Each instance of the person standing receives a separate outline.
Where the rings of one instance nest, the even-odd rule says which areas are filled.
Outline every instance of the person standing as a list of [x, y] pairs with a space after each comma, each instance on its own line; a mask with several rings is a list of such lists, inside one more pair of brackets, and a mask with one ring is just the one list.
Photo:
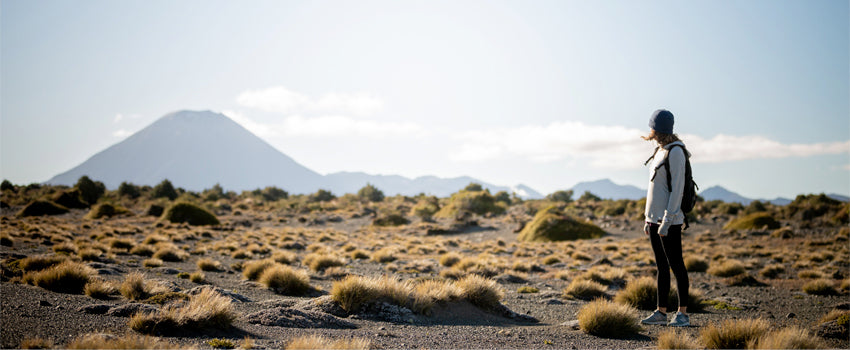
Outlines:
[[[685, 220], [685, 215], [681, 209], [685, 180], [685, 165], [688, 154], [684, 144], [673, 131], [674, 117], [670, 111], [661, 109], [654, 112], [649, 120], [650, 134], [641, 138], [658, 144], [655, 151], [645, 164], [651, 164], [650, 178], [646, 198], [644, 233], [649, 237], [657, 268], [657, 309], [649, 316], [641, 320], [641, 323], [653, 325], [664, 324], [681, 327], [690, 325], [687, 309], [689, 281], [682, 254], [682, 226]], [[671, 268], [676, 279], [679, 304], [678, 311], [671, 321], [667, 322], [668, 298], [670, 290], [670, 272]], [[669, 163], [665, 167], [664, 162]]]

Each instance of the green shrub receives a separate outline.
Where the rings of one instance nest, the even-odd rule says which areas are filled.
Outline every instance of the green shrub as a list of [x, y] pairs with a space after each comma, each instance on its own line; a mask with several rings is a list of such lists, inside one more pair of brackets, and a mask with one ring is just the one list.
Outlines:
[[463, 190], [453, 194], [446, 205], [434, 215], [438, 217], [454, 218], [464, 213], [470, 213], [480, 215], [486, 215], [490, 214], [497, 215], [501, 214], [505, 212], [504, 204], [497, 203], [494, 197], [487, 191], [477, 191]]
[[315, 193], [311, 194], [308, 198], [308, 202], [312, 203], [319, 202], [327, 202], [336, 199], [336, 196], [328, 190], [320, 189]]
[[394, 212], [386, 212], [378, 215], [372, 222], [373, 226], [379, 226], [383, 227], [392, 226], [398, 226], [405, 225], [411, 222], [402, 215], [402, 214]]
[[93, 181], [87, 176], [83, 176], [78, 179], [75, 188], [79, 190], [80, 194], [80, 199], [91, 205], [95, 204], [99, 198], [103, 196], [106, 190], [105, 186], [102, 182], [98, 181], [97, 182]]
[[552, 201], [558, 201], [566, 203], [572, 202], [573, 190], [558, 190], [546, 196], [546, 199]]
[[162, 215], [161, 219], [169, 221], [173, 223], [187, 223], [191, 225], [216, 225], [220, 224], [219, 220], [210, 212], [194, 204], [186, 202], [177, 202], [168, 208]]
[[95, 205], [94, 205], [90, 211], [86, 216], [87, 219], [99, 219], [103, 217], [110, 217], [130, 213], [127, 209], [117, 205], [113, 205], [109, 203], [100, 203]]
[[424, 221], [431, 221], [433, 216], [438, 212], [440, 208], [438, 199], [433, 196], [422, 198], [411, 210], [410, 215], [418, 217]]
[[823, 216], [831, 211], [837, 211], [841, 210], [842, 202], [832, 199], [822, 193], [820, 194], [798, 195], [792, 202], [784, 207], [784, 212], [787, 218], [802, 221], [808, 221]]
[[236, 346], [231, 340], [225, 339], [214, 338], [207, 341], [205, 343], [213, 348], [220, 349], [232, 349], [236, 347]]
[[119, 196], [126, 197], [133, 199], [135, 199], [141, 196], [141, 192], [138, 186], [132, 184], [127, 182], [122, 182], [118, 188], [118, 192]]
[[14, 185], [9, 181], [5, 179], [0, 184], [0, 191], [7, 191], [7, 190], [11, 191], [15, 191], [16, 189]]
[[368, 184], [359, 190], [358, 190], [357, 194], [362, 200], [366, 200], [372, 202], [379, 202], [383, 201], [385, 197], [383, 192], [371, 184], [367, 183]]
[[521, 286], [517, 291], [517, 292], [522, 294], [527, 293], [538, 293], [539, 291], [539, 289], [531, 286]]
[[59, 215], [64, 214], [69, 212], [69, 210], [63, 206], [57, 204], [50, 201], [42, 200], [35, 200], [23, 208], [17, 215], [21, 217], [39, 216], [50, 215]]
[[61, 191], [53, 196], [52, 199], [53, 202], [67, 208], [79, 209], [88, 208], [89, 204], [85, 202], [81, 199], [81, 195], [79, 189], [71, 189], [67, 190]]
[[776, 220], [773, 217], [770, 213], [764, 212], [758, 212], [735, 219], [731, 221], [724, 226], [724, 229], [737, 229], [741, 230], [756, 229], [761, 229], [765, 227], [772, 230], [780, 228], [780, 223]]
[[289, 196], [288, 192], [279, 188], [272, 186], [263, 189], [260, 194], [264, 200], [274, 202], [283, 199], [287, 199]]
[[586, 333], [600, 337], [611, 338], [623, 338], [634, 335], [641, 329], [638, 323], [638, 317], [637, 310], [629, 306], [615, 303], [602, 299], [598, 299], [587, 304], [580, 309], [578, 313], [579, 328]]
[[606, 234], [602, 229], [595, 225], [585, 222], [581, 222], [564, 214], [561, 210], [554, 206], [550, 206], [536, 213], [531, 222], [527, 223], [518, 236], [517, 239], [521, 241], [534, 242], [545, 242], [584, 239], [599, 238]]
[[153, 198], [160, 198], [164, 197], [170, 200], [176, 199], [179, 195], [176, 190], [172, 184], [169, 180], [165, 179], [154, 187], [152, 193]]

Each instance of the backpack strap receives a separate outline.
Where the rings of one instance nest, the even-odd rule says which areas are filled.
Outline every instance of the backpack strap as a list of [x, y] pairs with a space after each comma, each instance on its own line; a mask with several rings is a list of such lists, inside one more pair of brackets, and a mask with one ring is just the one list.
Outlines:
[[686, 158], [686, 162], [688, 161], [687, 152], [683, 146], [679, 144], [675, 144], [677, 145], [672, 145], [668, 151], [667, 155], [660, 165], [656, 167], [655, 172], [650, 180], [651, 182], [655, 177], [659, 168], [664, 167], [666, 172], [666, 179], [668, 187], [668, 191], [672, 193], [672, 182], [669, 164], [668, 158], [670, 153], [674, 147], [678, 147], [682, 148], [682, 149], [685, 154]]

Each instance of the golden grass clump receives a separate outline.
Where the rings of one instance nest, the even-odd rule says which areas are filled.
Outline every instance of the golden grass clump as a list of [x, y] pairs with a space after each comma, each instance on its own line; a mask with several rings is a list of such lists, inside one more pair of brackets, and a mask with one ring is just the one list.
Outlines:
[[585, 239], [598, 238], [605, 235], [605, 231], [593, 224], [588, 222], [583, 222], [568, 216], [556, 206], [550, 206], [537, 212], [533, 219], [523, 227], [516, 240], [530, 242], [546, 242]]
[[499, 305], [504, 293], [500, 286], [493, 280], [472, 274], [464, 277], [456, 282], [457, 287], [462, 290], [461, 297], [476, 306], [486, 309], [493, 309]]
[[766, 266], [759, 271], [759, 274], [764, 277], [772, 279], [777, 277], [781, 273], [785, 272], [785, 267], [781, 264], [772, 264]]
[[336, 302], [345, 310], [352, 313], [358, 312], [362, 307], [371, 302], [384, 301], [390, 301], [397, 305], [404, 306], [408, 304], [410, 295], [409, 286], [389, 277], [375, 278], [356, 276], [349, 276], [344, 279], [336, 282], [332, 285], [331, 298]]
[[700, 349], [704, 348], [698, 343], [698, 341], [686, 333], [681, 333], [671, 329], [670, 330], [666, 330], [659, 334], [657, 341], [657, 349], [661, 350], [664, 349]]
[[160, 267], [164, 265], [164, 261], [160, 259], [156, 258], [148, 258], [150, 259], [145, 259], [141, 264], [145, 267], [153, 268]]
[[178, 347], [171, 343], [155, 337], [137, 335], [132, 333], [118, 336], [103, 334], [89, 334], [77, 337], [63, 347], [69, 349], [182, 349], [185, 347]]
[[50, 349], [54, 348], [54, 343], [50, 340], [39, 338], [24, 338], [19, 345], [19, 349]]
[[175, 223], [187, 223], [190, 225], [217, 225], [220, 223], [216, 216], [205, 209], [191, 203], [185, 202], [177, 202], [167, 209], [165, 211], [162, 215], [161, 219]]
[[705, 272], [709, 268], [709, 264], [708, 260], [702, 257], [693, 256], [689, 256], [684, 259], [685, 268], [689, 272]]
[[153, 258], [162, 259], [160, 260], [171, 262], [178, 262], [182, 261], [189, 255], [185, 252], [172, 245], [166, 245], [159, 249], [153, 254]]
[[139, 272], [131, 272], [126, 275], [124, 280], [121, 284], [118, 289], [121, 295], [130, 300], [144, 300], [148, 298], [152, 295], [168, 292], [169, 290], [158, 283], [153, 281], [147, 281], [145, 275]]
[[391, 247], [384, 247], [373, 253], [371, 257], [372, 261], [380, 263], [386, 263], [391, 262], [397, 260], [395, 253], [396, 249]]
[[303, 294], [310, 289], [309, 276], [306, 272], [294, 269], [286, 265], [276, 264], [263, 271], [259, 278], [259, 282], [279, 294], [294, 296]]
[[87, 296], [97, 299], [109, 299], [113, 295], [118, 293], [118, 289], [113, 282], [107, 281], [97, 278], [93, 278], [85, 285], [84, 292]]
[[297, 261], [297, 255], [294, 253], [286, 251], [278, 251], [273, 254], [271, 258], [276, 262], [282, 264], [288, 265], [293, 263]]
[[62, 254], [75, 254], [78, 252], [78, 248], [72, 243], [68, 242], [63, 242], [65, 243], [60, 243], [53, 246], [52, 250], [57, 253]]
[[795, 326], [791, 326], [780, 330], [770, 332], [761, 337], [755, 342], [748, 344], [748, 348], [761, 349], [822, 349], [827, 348], [826, 344], [818, 337], [813, 335], [804, 329]]
[[819, 271], [809, 269], [811, 270], [807, 270], [799, 271], [797, 275], [799, 279], [815, 279], [824, 278], [823, 274]]
[[621, 338], [630, 336], [640, 331], [638, 315], [637, 310], [629, 306], [615, 303], [602, 299], [597, 299], [581, 307], [578, 313], [578, 320], [580, 329], [586, 333], [600, 337], [611, 338]]
[[313, 253], [307, 255], [303, 260], [303, 264], [309, 267], [312, 271], [319, 272], [330, 267], [340, 266], [344, 266], [345, 262], [340, 258], [334, 255], [317, 253]]
[[707, 273], [719, 277], [730, 277], [745, 273], [746, 271], [745, 265], [740, 261], [731, 259], [727, 259], [718, 264], [712, 264], [712, 266], [708, 268]]
[[780, 228], [780, 224], [769, 212], [758, 212], [737, 218], [731, 221], [724, 226], [724, 229], [729, 230], [735, 229], [739, 230], [760, 229], [766, 228], [772, 230]]
[[713, 349], [746, 349], [749, 343], [755, 341], [764, 335], [769, 331], [770, 325], [766, 320], [759, 318], [757, 319], [735, 319], [723, 321], [719, 325], [715, 323], [710, 324], [700, 331], [700, 341], [706, 348]]
[[618, 303], [632, 306], [641, 310], [654, 310], [657, 306], [657, 292], [658, 292], [655, 279], [651, 277], [643, 277], [631, 281], [619, 292], [614, 296], [614, 301]]
[[205, 288], [199, 293], [191, 297], [189, 301], [185, 303], [167, 304], [156, 313], [138, 313], [132, 317], [129, 324], [131, 329], [146, 334], [174, 333], [187, 330], [198, 330], [210, 328], [228, 328], [238, 316], [229, 297], [222, 296], [211, 288]]
[[150, 245], [146, 244], [135, 245], [130, 251], [130, 254], [141, 256], [148, 256], [148, 257], [152, 256], [155, 252], [154, 247]]
[[461, 261], [462, 257], [460, 254], [453, 252], [448, 252], [444, 254], [439, 258], [439, 263], [443, 266], [447, 267], [451, 267], [457, 264], [457, 263]]
[[247, 261], [242, 264], [242, 271], [243, 275], [246, 279], [255, 281], [259, 279], [263, 272], [275, 264], [274, 260], [268, 259], [259, 260]]
[[317, 335], [311, 335], [295, 338], [288, 342], [285, 348], [287, 350], [321, 350], [325, 349], [342, 350], [369, 350], [371, 347], [371, 341], [363, 338], [358, 338], [333, 340]]
[[590, 300], [604, 296], [607, 289], [607, 287], [597, 282], [580, 279], [574, 279], [563, 291], [564, 295], [568, 297], [583, 300]]
[[23, 277], [24, 281], [45, 289], [56, 292], [74, 294], [82, 294], [86, 285], [97, 272], [89, 266], [73, 261], [65, 261], [56, 265], [43, 270], [26, 273]]
[[202, 258], [198, 260], [197, 265], [198, 268], [203, 271], [222, 271], [223, 268], [220, 262], [209, 258]]
[[352, 251], [351, 250], [350, 255], [349, 255], [351, 259], [356, 260], [369, 259], [370, 255], [364, 250], [360, 249], [356, 249]]
[[63, 256], [58, 256], [54, 255], [46, 256], [42, 255], [38, 256], [27, 257], [20, 260], [18, 265], [24, 273], [25, 272], [40, 271], [45, 269], [59, 264], [68, 259]]
[[838, 294], [833, 282], [830, 280], [821, 278], [813, 280], [804, 284], [802, 288], [805, 293], [812, 295], [836, 295]]
[[201, 284], [206, 282], [206, 275], [202, 272], [194, 272], [190, 274], [189, 279], [190, 281], [194, 283]]

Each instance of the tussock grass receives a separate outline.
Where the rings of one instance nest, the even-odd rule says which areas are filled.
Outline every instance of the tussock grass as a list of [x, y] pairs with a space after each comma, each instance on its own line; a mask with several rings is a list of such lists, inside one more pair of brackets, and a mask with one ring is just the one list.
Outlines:
[[59, 264], [67, 260], [67, 257], [53, 255], [47, 256], [37, 256], [27, 257], [20, 260], [19, 266], [23, 272], [40, 271]]
[[194, 283], [201, 284], [206, 282], [206, 276], [204, 273], [200, 272], [194, 272], [189, 275], [189, 280]]
[[19, 348], [22, 349], [50, 349], [54, 348], [54, 343], [50, 340], [39, 338], [26, 338], [21, 341]]
[[156, 258], [152, 258], [148, 259], [145, 259], [141, 264], [145, 267], [153, 268], [160, 267], [164, 265], [164, 261], [160, 259]]
[[223, 268], [220, 262], [209, 258], [202, 258], [198, 260], [197, 265], [198, 268], [203, 271], [222, 271]]
[[329, 339], [319, 335], [311, 335], [295, 338], [288, 342], [285, 348], [287, 350], [320, 350], [324, 349], [345, 350], [369, 350], [371, 347], [371, 341], [367, 339], [361, 338], [344, 339], [336, 340]]
[[601, 337], [610, 338], [622, 338], [630, 336], [640, 331], [640, 329], [637, 310], [629, 306], [615, 303], [602, 299], [597, 299], [585, 305], [579, 310], [578, 315], [579, 326], [582, 331], [589, 334]]
[[681, 333], [671, 329], [670, 330], [666, 330], [660, 333], [657, 340], [657, 349], [700, 349], [704, 348], [698, 343], [698, 341], [686, 333]]
[[55, 253], [74, 254], [78, 253], [78, 249], [74, 244], [67, 242], [63, 243], [62, 243], [54, 245], [52, 249]]
[[615, 295], [614, 301], [618, 303], [632, 306], [641, 310], [654, 310], [657, 306], [657, 292], [658, 292], [655, 279], [651, 277], [644, 277], [630, 281], [624, 288]]
[[216, 225], [220, 224], [219, 220], [210, 212], [194, 204], [186, 202], [178, 202], [166, 209], [162, 215], [161, 219], [169, 221], [173, 223], [187, 223], [190, 225]]
[[802, 270], [804, 271], [799, 271], [797, 275], [799, 279], [819, 279], [824, 277], [822, 273], [820, 271], [814, 270]]
[[372, 254], [371, 259], [372, 261], [380, 263], [386, 263], [391, 262], [397, 260], [397, 258], [395, 255], [396, 249], [392, 247], [386, 247], [380, 249]]
[[275, 265], [274, 261], [270, 259], [264, 259], [262, 260], [247, 261], [242, 264], [242, 271], [243, 275], [246, 279], [255, 281], [259, 279], [263, 272], [267, 269]]
[[139, 272], [131, 272], [126, 275], [124, 280], [121, 284], [118, 289], [121, 295], [130, 300], [144, 300], [155, 294], [164, 293], [170, 291], [154, 281], [148, 281], [146, 276]]
[[764, 277], [772, 279], [777, 277], [781, 273], [785, 272], [785, 267], [781, 264], [772, 264], [766, 266], [759, 271], [759, 274]]
[[712, 266], [708, 268], [707, 273], [719, 277], [730, 277], [741, 274], [746, 272], [746, 269], [743, 263], [737, 260], [731, 259], [727, 259], [718, 264], [712, 264]]
[[689, 256], [684, 259], [685, 268], [689, 272], [706, 272], [709, 267], [709, 263], [708, 260], [702, 257], [693, 256]]
[[74, 294], [82, 294], [86, 285], [93, 276], [97, 275], [97, 271], [86, 265], [72, 261], [65, 261], [59, 264], [43, 270], [28, 273], [23, 276], [24, 281], [45, 289], [56, 292]]
[[180, 304], [167, 304], [156, 313], [140, 313], [133, 316], [129, 324], [130, 328], [144, 334], [175, 333], [181, 331], [214, 328], [224, 329], [231, 326], [232, 322], [240, 315], [235, 311], [230, 298], [219, 294], [210, 288], [205, 288], [199, 293], [191, 297], [188, 302]]
[[357, 249], [350, 252], [350, 258], [356, 260], [369, 259], [370, 255], [365, 251], [361, 249]]
[[97, 299], [109, 299], [113, 295], [118, 293], [118, 288], [111, 282], [96, 278], [93, 278], [85, 285], [84, 292], [87, 296]]
[[127, 209], [119, 205], [115, 205], [108, 203], [99, 203], [94, 205], [85, 218], [90, 220], [99, 219], [105, 217], [111, 217], [131, 213]]
[[291, 252], [285, 251], [278, 251], [273, 254], [271, 258], [276, 262], [281, 264], [288, 265], [293, 263], [297, 261], [297, 255]]
[[344, 266], [345, 262], [340, 258], [334, 255], [317, 253], [308, 254], [303, 260], [303, 264], [309, 267], [312, 271], [319, 272], [327, 268], [331, 267], [340, 266]]
[[154, 247], [147, 244], [139, 244], [141, 245], [137, 245], [131, 249], [129, 253], [134, 255], [151, 257], [155, 252]]
[[484, 309], [492, 309], [496, 307], [500, 304], [500, 300], [504, 297], [504, 293], [501, 287], [493, 280], [472, 274], [464, 277], [456, 282], [457, 287], [462, 290], [461, 297], [474, 305]]
[[755, 341], [764, 335], [769, 331], [770, 325], [766, 320], [758, 318], [759, 319], [736, 319], [723, 321], [719, 324], [711, 323], [700, 331], [700, 341], [706, 348], [713, 349], [743, 349], [747, 348], [748, 343]]
[[758, 212], [741, 217], [740, 217], [731, 221], [724, 226], [724, 229], [729, 230], [735, 229], [740, 230], [759, 229], [766, 228], [771, 230], [780, 228], [780, 224], [770, 213], [764, 212]]
[[153, 255], [153, 258], [161, 259], [161, 260], [169, 262], [181, 262], [187, 258], [187, 253], [181, 250], [174, 246], [170, 245], [166, 245], [157, 250]]
[[564, 295], [568, 297], [583, 300], [590, 300], [604, 296], [607, 289], [607, 287], [597, 282], [580, 279], [574, 279], [563, 291]]
[[374, 278], [355, 276], [349, 276], [341, 281], [336, 282], [332, 285], [331, 296], [332, 300], [336, 301], [345, 310], [352, 313], [356, 313], [365, 305], [372, 302], [383, 301], [393, 302], [396, 305], [406, 306], [409, 302], [409, 286], [388, 277]]
[[805, 293], [812, 295], [837, 295], [838, 293], [834, 286], [834, 284], [831, 280], [825, 279], [818, 279], [805, 283], [802, 288]]
[[538, 211], [530, 223], [527, 223], [517, 237], [517, 240], [529, 242], [546, 242], [598, 238], [606, 235], [603, 230], [592, 223], [580, 221], [568, 216], [556, 206], [551, 206]]
[[461, 261], [462, 257], [460, 254], [453, 252], [448, 252], [439, 257], [439, 263], [443, 266], [447, 267], [451, 267], [455, 265], [459, 262]]
[[275, 264], [263, 271], [259, 278], [259, 282], [279, 294], [295, 296], [304, 294], [311, 288], [309, 281], [309, 275], [305, 272], [300, 270], [296, 270], [286, 265], [279, 264]]
[[748, 344], [749, 348], [760, 349], [823, 349], [827, 347], [825, 343], [818, 337], [814, 336], [807, 331], [796, 326], [792, 326], [779, 330], [770, 332], [761, 337], [755, 342]]

